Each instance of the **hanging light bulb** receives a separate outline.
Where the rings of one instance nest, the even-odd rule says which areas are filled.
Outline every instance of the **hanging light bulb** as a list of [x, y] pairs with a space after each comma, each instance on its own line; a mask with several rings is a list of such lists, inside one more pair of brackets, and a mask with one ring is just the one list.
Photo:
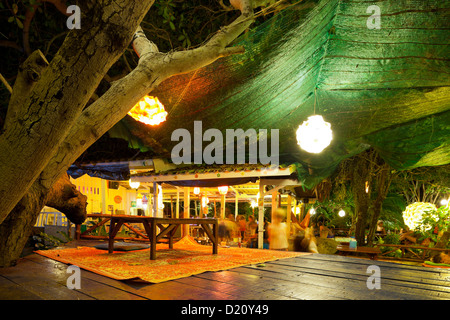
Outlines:
[[200, 193], [200, 188], [198, 187], [194, 187], [193, 193], [196, 195], [199, 195]]
[[252, 200], [251, 203], [251, 208], [253, 209], [257, 207], [258, 205], [256, 201], [254, 200]]
[[309, 211], [310, 215], [314, 215], [316, 212], [314, 208], [311, 208]]
[[345, 216], [345, 212], [342, 208], [338, 213], [338, 214], [340, 217], [344, 217]]
[[221, 195], [226, 195], [228, 191], [228, 186], [220, 186], [219, 188], [218, 186], [218, 190]]
[[332, 139], [332, 132], [330, 123], [324, 121], [323, 117], [319, 115], [315, 115], [308, 117], [308, 120], [303, 122], [298, 128], [296, 133], [297, 137], [297, 141], [300, 147], [306, 151], [312, 153], [319, 153], [323, 151], [330, 143]]
[[129, 186], [133, 189], [138, 189], [140, 185], [140, 182], [136, 181], [137, 182], [133, 182], [130, 178], [129, 182]]

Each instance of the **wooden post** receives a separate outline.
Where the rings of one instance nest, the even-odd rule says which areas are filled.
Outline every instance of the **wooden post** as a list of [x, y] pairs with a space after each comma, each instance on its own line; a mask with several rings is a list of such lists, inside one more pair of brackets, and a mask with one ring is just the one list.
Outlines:
[[171, 198], [170, 202], [171, 206], [170, 204], [171, 216], [170, 214], [171, 218], [174, 218], [175, 214], [174, 216], [173, 203], [173, 195], [171, 195], [170, 198]]
[[157, 189], [157, 183], [155, 182], [153, 182], [153, 215], [151, 216], [156, 217], [157, 217], [158, 203], [157, 198], [158, 200]]
[[225, 217], [225, 195], [221, 195], [221, 219], [224, 219]]
[[287, 200], [287, 206], [286, 221], [288, 228], [288, 230], [291, 230], [291, 203], [292, 199], [291, 195], [288, 195]]
[[259, 187], [259, 191], [260, 197], [258, 203], [258, 247], [259, 249], [263, 249], [264, 234], [264, 186], [261, 182], [261, 180], [260, 179]]
[[274, 214], [277, 208], [278, 208], [277, 197], [278, 192], [277, 191], [273, 191], [272, 194], [272, 203], [271, 218], [271, 222], [273, 222]]
[[238, 197], [239, 195], [237, 191], [235, 189], [235, 220], [237, 219], [238, 213]]
[[179, 189], [180, 188], [176, 187], [177, 189], [177, 193], [176, 208], [176, 217], [177, 219], [180, 218], [180, 211], [179, 213], [180, 207], [179, 203], [180, 201], [179, 193]]
[[[184, 207], [183, 218], [190, 218], [190, 187], [184, 187]], [[189, 225], [187, 224], [183, 224], [182, 227], [182, 237], [189, 235]]]
[[107, 180], [103, 179], [101, 179], [101, 190], [102, 208], [102, 214], [107, 214], [107, 205], [106, 200], [107, 184]]
[[194, 217], [197, 217], [197, 208], [198, 210], [197, 200], [194, 200]]

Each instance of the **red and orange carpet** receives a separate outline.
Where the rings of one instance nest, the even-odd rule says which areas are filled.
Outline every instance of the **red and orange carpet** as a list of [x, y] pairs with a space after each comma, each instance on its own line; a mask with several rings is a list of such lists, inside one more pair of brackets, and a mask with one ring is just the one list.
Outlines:
[[152, 283], [157, 283], [182, 278], [209, 271], [221, 271], [245, 265], [256, 264], [308, 254], [298, 252], [265, 250], [231, 247], [219, 247], [217, 255], [213, 255], [211, 246], [200, 245], [190, 237], [185, 237], [173, 245], [175, 249], [168, 249], [168, 244], [157, 244], [157, 260], [150, 260], [149, 249], [128, 252], [116, 251], [110, 255], [108, 251], [89, 247], [82, 247], [35, 251], [41, 255], [65, 263], [75, 265], [83, 269], [118, 280], [140, 280]]

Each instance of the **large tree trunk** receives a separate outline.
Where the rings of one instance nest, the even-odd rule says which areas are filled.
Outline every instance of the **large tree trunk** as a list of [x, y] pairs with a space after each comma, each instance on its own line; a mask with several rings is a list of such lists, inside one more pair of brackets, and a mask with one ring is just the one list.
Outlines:
[[[1, 228], [0, 243], [6, 244], [0, 250], [6, 252], [0, 265], [5, 266], [17, 259], [29, 233], [44, 203], [46, 193], [75, 160], [102, 135], [127, 114], [136, 103], [164, 80], [171, 76], [196, 70], [222, 57], [243, 52], [243, 46], [228, 46], [254, 21], [253, 8], [271, 1], [239, 0], [241, 15], [229, 25], [222, 28], [203, 45], [194, 49], [177, 52], [161, 53], [153, 44], [140, 34], [134, 39], [133, 44], [139, 57], [139, 64], [130, 74], [115, 82], [107, 92], [85, 109], [86, 104], [103, 76], [126, 48], [143, 17], [154, 1], [123, 1], [119, 3], [109, 0], [101, 2], [87, 1], [81, 11], [88, 16], [80, 31], [72, 30], [55, 57], [48, 66], [43, 62], [40, 75], [34, 78], [21, 103], [16, 103], [11, 99], [4, 132], [0, 137], [0, 219]], [[75, 212], [83, 208], [75, 206]]]
[[46, 196], [45, 205], [56, 209], [65, 214], [68, 219], [73, 223], [80, 224], [85, 221], [87, 214], [86, 207], [87, 209], [87, 196], [78, 191], [75, 185], [71, 183], [68, 175], [64, 173], [56, 183], [55, 183]]
[[372, 218], [369, 224], [369, 232], [367, 238], [367, 245], [372, 247], [378, 220], [379, 219], [383, 203], [388, 193], [389, 188], [392, 180], [392, 175], [391, 170], [389, 165], [385, 163], [382, 166], [380, 171], [377, 175], [376, 184], [377, 188], [376, 192], [377, 196], [373, 203], [372, 210]]
[[14, 208], [0, 226], [0, 267], [6, 267], [15, 264], [25, 246], [37, 218], [44, 205], [46, 190], [36, 184], [34, 184]]
[[[150, 0], [134, 1], [130, 0], [117, 3], [111, 0], [99, 1], [88, 1], [80, 3], [82, 15], [82, 28], [71, 30], [60, 49], [47, 67], [43, 58], [31, 67], [32, 72], [25, 82], [30, 85], [23, 91], [15, 84], [8, 108], [4, 131], [0, 136], [0, 217], [0, 223], [3, 221], [41, 173], [71, 128], [75, 123], [100, 82], [112, 65], [121, 55], [130, 42], [133, 34], [154, 1]], [[21, 99], [13, 99], [16, 95]]]
[[81, 224], [86, 218], [87, 197], [79, 192], [76, 188], [70, 181], [68, 175], [64, 174], [53, 186], [49, 191], [45, 186], [34, 183], [32, 187], [16, 206], [0, 226], [0, 267], [14, 265], [21, 253], [30, 235], [38, 217], [42, 209], [45, 205], [56, 209], [65, 214], [72, 223]]
[[353, 163], [352, 191], [354, 195], [355, 207], [356, 220], [355, 233], [355, 237], [358, 246], [365, 246], [365, 229], [366, 231], [368, 213], [370, 201], [370, 192], [366, 192], [366, 181], [370, 183], [371, 178], [370, 175], [370, 163], [366, 159], [366, 153], [357, 156]]
[[[354, 195], [356, 215], [356, 221], [355, 236], [358, 246], [372, 245], [378, 219], [381, 212], [383, 202], [387, 195], [392, 179], [392, 174], [389, 165], [384, 162], [375, 150], [371, 149], [358, 155], [353, 162], [352, 188]], [[365, 233], [368, 226], [369, 231], [367, 237], [367, 242]], [[372, 200], [372, 194], [376, 194], [376, 198]], [[369, 211], [373, 213], [369, 220]]]

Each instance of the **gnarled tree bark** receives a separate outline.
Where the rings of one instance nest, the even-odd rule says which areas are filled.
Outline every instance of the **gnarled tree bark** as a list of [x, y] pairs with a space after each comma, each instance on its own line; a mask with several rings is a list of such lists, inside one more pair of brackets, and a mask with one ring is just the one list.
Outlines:
[[[139, 65], [126, 76], [113, 83], [110, 89], [89, 106], [84, 108], [98, 84], [110, 67], [125, 49], [138, 27], [141, 20], [154, 1], [123, 1], [119, 4], [111, 0], [100, 3], [88, 0], [86, 9], [80, 9], [91, 18], [88, 26], [82, 23], [82, 31], [72, 30], [56, 55], [28, 95], [17, 115], [18, 121], [7, 124], [6, 130], [0, 137], [0, 149], [5, 150], [0, 156], [0, 245], [1, 266], [11, 265], [18, 258], [34, 223], [46, 200], [46, 194], [74, 161], [91, 145], [121, 119], [142, 97], [150, 92], [161, 82], [171, 76], [192, 71], [211, 63], [224, 56], [243, 52], [243, 47], [227, 47], [254, 21], [253, 8], [262, 5], [267, 1], [240, 0], [241, 15], [229, 25], [221, 29], [201, 47], [179, 52], [162, 53], [144, 37], [136, 37], [134, 43], [139, 59]], [[75, 210], [79, 213], [80, 207], [75, 206]]]

